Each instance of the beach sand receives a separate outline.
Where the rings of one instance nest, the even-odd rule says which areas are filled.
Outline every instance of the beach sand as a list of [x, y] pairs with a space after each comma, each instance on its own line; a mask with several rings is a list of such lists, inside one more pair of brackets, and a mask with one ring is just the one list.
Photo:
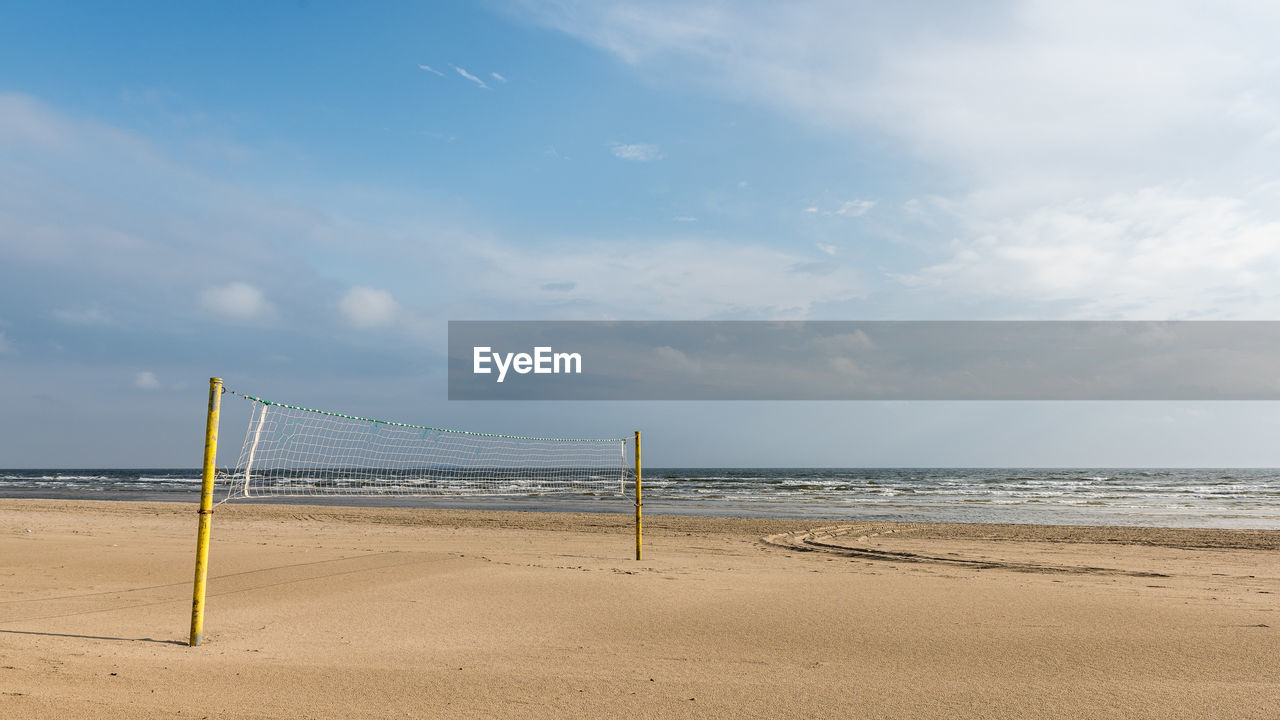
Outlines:
[[215, 512], [204, 647], [187, 648], [196, 516], [193, 504], [0, 499], [0, 716], [7, 718], [650, 717], [1277, 718], [1280, 714], [1280, 532], [869, 523], [819, 528], [796, 521], [647, 516], [645, 558], [636, 562], [630, 516], [227, 504]]

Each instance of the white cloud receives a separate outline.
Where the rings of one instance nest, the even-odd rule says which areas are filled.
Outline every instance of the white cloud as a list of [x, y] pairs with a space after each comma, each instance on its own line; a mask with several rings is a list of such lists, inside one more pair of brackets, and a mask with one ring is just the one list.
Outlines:
[[160, 388], [160, 384], [154, 373], [150, 371], [139, 371], [135, 377], [135, 387], [145, 390], [152, 390]]
[[390, 293], [384, 290], [360, 286], [354, 286], [339, 300], [338, 309], [346, 321], [359, 328], [374, 328], [388, 325], [394, 322], [402, 311], [399, 304]]
[[429, 72], [442, 77], [444, 76], [444, 73], [427, 65], [419, 64], [418, 66], [421, 70]]
[[659, 146], [655, 144], [638, 143], [640, 144], [615, 144], [610, 148], [614, 156], [624, 160], [639, 162], [647, 162], [661, 159], [662, 155]]
[[875, 201], [867, 200], [853, 200], [844, 202], [834, 211], [834, 215], [856, 217], [864, 215], [872, 209], [875, 205]]
[[57, 321], [70, 325], [106, 325], [112, 323], [109, 315], [97, 307], [86, 307], [84, 308], [63, 308], [54, 310], [52, 314]]
[[655, 362], [657, 370], [666, 370], [684, 373], [701, 373], [703, 369], [702, 364], [679, 349], [669, 346], [659, 346], [652, 351], [652, 357]]
[[573, 283], [569, 292], [542, 295], [544, 315], [572, 318], [700, 319], [732, 317], [781, 319], [806, 317], [817, 305], [863, 297], [867, 289], [855, 269], [825, 256], [821, 260], [763, 246], [708, 239], [675, 240], [642, 240], [620, 243], [591, 240], [578, 241], [561, 248], [525, 248], [475, 241], [469, 245], [484, 265], [467, 270], [475, 289], [503, 308], [526, 304], [536, 288]]
[[677, 216], [672, 219], [676, 222], [685, 223], [692, 222], [696, 222], [698, 218], [691, 216]]
[[1050, 0], [1019, 0], [974, 9], [935, 3], [927, 13], [916, 7], [811, 0], [792, 2], [633, 2], [625, 0], [569, 0], [556, 4], [524, 4], [524, 15], [593, 44], [640, 68], [652, 76], [771, 107], [805, 121], [858, 132], [869, 127], [894, 135], [920, 154], [964, 162], [971, 170], [993, 174], [1050, 160], [1053, 166], [1105, 159], [1142, 164], [1167, 150], [1171, 140], [1199, 139], [1192, 152], [1208, 158], [1225, 143], [1240, 148], [1276, 131], [1279, 106], [1272, 47], [1280, 9], [1270, 4], [1238, 3], [1209, 6], [1193, 2], [1108, 3], [1103, 1], [1064, 4]]
[[[223, 286], [202, 294], [197, 284], [193, 303], [192, 277], [237, 278], [260, 287], [268, 276], [275, 293], [297, 296], [300, 288], [313, 282], [314, 274], [308, 263], [289, 256], [301, 238], [318, 236], [332, 220], [299, 202], [283, 202], [258, 188], [237, 185], [177, 161], [140, 136], [84, 117], [69, 115], [27, 96], [0, 93], [0, 155], [8, 160], [0, 169], [0, 265], [41, 284], [43, 296], [31, 296], [28, 310], [66, 324], [113, 322], [125, 316], [153, 330], [171, 323], [189, 324], [192, 310], [236, 311]], [[57, 297], [60, 305], [50, 313], [49, 297]]]
[[74, 144], [75, 124], [72, 120], [50, 113], [44, 105], [32, 97], [14, 93], [0, 93], [0, 138], [4, 143], [29, 147], [36, 146], [46, 150], [67, 150]]
[[486, 89], [491, 89], [484, 81], [460, 67], [451, 65], [456, 72], [464, 78], [474, 83], [481, 88]]
[[835, 245], [820, 243], [816, 243], [816, 247], [823, 252], [827, 254], [832, 256], [836, 255], [837, 251], [837, 247]]
[[877, 203], [872, 200], [859, 199], [841, 202], [834, 210], [822, 210], [818, 205], [812, 205], [804, 208], [804, 212], [811, 214], [818, 214], [828, 217], [834, 216], [851, 217], [859, 217], [868, 213]]
[[259, 289], [245, 282], [234, 281], [225, 285], [207, 288], [201, 295], [201, 304], [203, 308], [229, 319], [242, 321], [260, 319], [272, 313], [274, 309]]
[[509, 81], [502, 75], [496, 72], [491, 72], [491, 77], [496, 80], [504, 84]]
[[1133, 193], [1112, 195], [1099, 201], [1081, 200], [1043, 207], [1025, 214], [993, 221], [972, 220], [967, 237], [953, 243], [947, 260], [900, 278], [910, 286], [929, 288], [942, 295], [1066, 304], [1089, 317], [1272, 319], [1280, 309], [1280, 222], [1237, 198], [1205, 196], [1176, 187], [1152, 187]]
[[[931, 231], [935, 244], [917, 234], [911, 243], [936, 259], [898, 276], [948, 308], [957, 297], [998, 302], [995, 311], [1063, 316], [1265, 316], [1280, 312], [1280, 301], [1268, 288], [1280, 286], [1280, 271], [1270, 247], [1279, 247], [1280, 196], [1271, 183], [1280, 160], [1280, 65], [1273, 47], [1280, 5], [1242, 2], [1208, 5], [1190, 1], [1124, 3], [1020, 0], [974, 8], [935, 3], [926, 13], [913, 6], [802, 0], [793, 3], [635, 2], [623, 0], [566, 0], [557, 4], [520, 4], [524, 17], [575, 36], [618, 57], [649, 79], [766, 107], [836, 135], [887, 137], [922, 166], [918, 192], [931, 200], [906, 207], [914, 227]], [[872, 206], [857, 200], [825, 212], [847, 216], [865, 214]]]
[[[401, 217], [374, 225], [342, 219], [343, 205], [314, 198], [311, 205], [272, 203], [269, 193], [239, 192], [180, 165], [135, 138], [95, 125], [87, 128], [68, 126], [62, 141], [74, 152], [49, 158], [41, 145], [0, 135], [0, 149], [15, 153], [42, 172], [17, 175], [0, 166], [0, 182], [16, 191], [0, 194], [0, 263], [57, 288], [65, 308], [80, 313], [99, 302], [134, 320], [156, 336], [185, 331], [198, 313], [252, 325], [288, 316], [280, 331], [339, 345], [348, 338], [332, 335], [333, 321], [360, 327], [393, 326], [405, 340], [442, 343], [443, 320], [458, 316], [506, 318], [532, 311], [546, 318], [641, 317], [659, 319], [726, 317], [803, 317], [817, 305], [865, 295], [865, 287], [856, 270], [814, 250], [784, 250], [749, 244], [736, 237], [676, 236], [563, 238], [538, 243], [486, 234], [437, 220], [417, 221]], [[74, 184], [81, 178], [119, 178], [106, 172], [85, 173], [58, 168], [79, 168], [89, 161], [92, 168], [121, 168], [141, 197], [125, 226], [118, 225], [119, 200], [100, 184], [81, 189]], [[62, 128], [69, 122], [58, 112], [34, 102], [37, 111], [28, 128]], [[227, 279], [202, 289], [198, 303], [190, 302], [190, 278], [200, 272]], [[361, 288], [350, 267], [373, 267], [383, 289]], [[188, 198], [205, 222], [193, 223], [183, 214], [166, 212]], [[411, 293], [427, 303], [421, 315], [400, 303]], [[46, 300], [34, 297], [28, 305], [48, 314]], [[413, 206], [418, 197], [384, 200]], [[395, 258], [396, 262], [367, 265], [371, 258]], [[82, 197], [106, 197], [110, 202], [86, 203]], [[50, 176], [47, 186], [32, 180]]]

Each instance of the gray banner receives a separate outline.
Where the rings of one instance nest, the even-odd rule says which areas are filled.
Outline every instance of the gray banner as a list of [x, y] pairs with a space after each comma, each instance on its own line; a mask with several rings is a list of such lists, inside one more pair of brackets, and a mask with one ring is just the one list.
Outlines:
[[454, 400], [1280, 400], [1280, 322], [980, 321], [696, 321], [684, 322], [450, 321], [449, 326], [449, 399]]

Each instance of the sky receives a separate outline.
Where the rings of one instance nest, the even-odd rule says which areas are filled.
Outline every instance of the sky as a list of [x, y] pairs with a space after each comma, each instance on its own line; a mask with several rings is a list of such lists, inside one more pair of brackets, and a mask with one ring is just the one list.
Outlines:
[[[502, 433], [616, 438], [642, 428], [651, 464], [662, 466], [1280, 466], [1276, 403], [796, 402], [447, 402], [445, 338], [448, 320], [1280, 320], [1280, 9], [1266, 3], [1122, 2], [864, 3], [860, 1], [348, 3], [312, 0], [293, 3], [4, 3], [0, 20], [0, 467], [187, 467], [199, 464], [208, 377], [268, 399], [420, 424]], [[234, 461], [248, 408], [227, 397], [221, 462]]]

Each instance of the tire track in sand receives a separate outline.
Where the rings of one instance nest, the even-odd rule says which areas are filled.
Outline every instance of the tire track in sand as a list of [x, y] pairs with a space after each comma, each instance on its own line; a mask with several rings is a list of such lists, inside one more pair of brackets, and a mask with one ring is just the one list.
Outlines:
[[[928, 563], [982, 569], [1000, 569], [1021, 572], [1102, 575], [1117, 575], [1135, 577], [1169, 577], [1162, 573], [1126, 570], [1092, 566], [1062, 565], [942, 556], [855, 546], [847, 543], [867, 542], [872, 538], [907, 533], [911, 531], [894, 529], [872, 531], [868, 526], [838, 525], [776, 534], [761, 538], [761, 542], [767, 546], [801, 552], [821, 552], [845, 557], [897, 562]], [[833, 541], [839, 538], [850, 538], [840, 545]]]

